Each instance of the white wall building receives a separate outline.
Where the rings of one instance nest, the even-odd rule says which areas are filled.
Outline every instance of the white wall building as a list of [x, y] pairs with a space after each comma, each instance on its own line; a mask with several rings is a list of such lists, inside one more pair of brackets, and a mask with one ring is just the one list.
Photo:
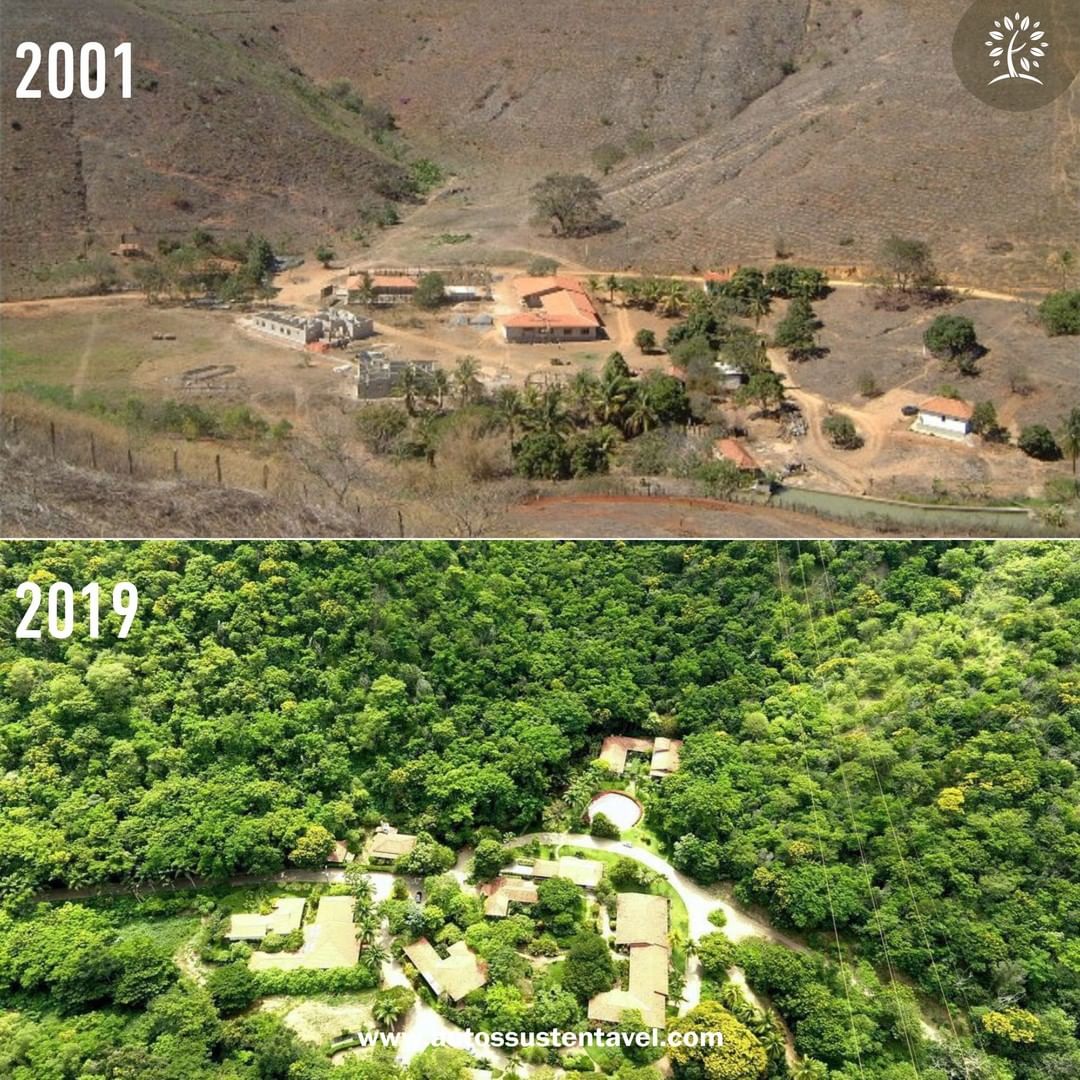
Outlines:
[[912, 429], [922, 433], [957, 438], [961, 438], [971, 433], [974, 408], [970, 403], [957, 399], [935, 397], [923, 402], [919, 407], [918, 418]]

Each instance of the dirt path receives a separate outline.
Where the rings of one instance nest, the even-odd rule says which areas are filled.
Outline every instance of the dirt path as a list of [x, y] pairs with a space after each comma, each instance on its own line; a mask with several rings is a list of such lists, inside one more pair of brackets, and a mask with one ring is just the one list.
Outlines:
[[73, 397], [79, 399], [86, 387], [93, 349], [97, 339], [100, 321], [100, 311], [96, 308], [92, 314], [89, 327], [87, 331], [85, 344], [79, 360], [72, 387]]

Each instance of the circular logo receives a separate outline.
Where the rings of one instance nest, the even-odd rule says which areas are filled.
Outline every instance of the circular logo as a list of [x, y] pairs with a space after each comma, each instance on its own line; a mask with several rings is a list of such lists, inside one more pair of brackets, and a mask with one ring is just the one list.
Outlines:
[[953, 61], [958, 74], [965, 87], [983, 103], [999, 109], [1017, 112], [1035, 110], [1048, 104], [1066, 92], [1080, 70], [1080, 2], [1072, 0], [975, 0], [961, 20], [953, 40]]

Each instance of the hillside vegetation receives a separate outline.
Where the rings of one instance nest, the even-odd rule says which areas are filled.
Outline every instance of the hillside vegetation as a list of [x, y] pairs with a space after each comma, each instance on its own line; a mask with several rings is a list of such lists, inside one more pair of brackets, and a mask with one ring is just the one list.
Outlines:
[[[997, 1077], [1066, 1077], [1080, 1059], [1072, 1029], [1080, 1011], [1079, 758], [1080, 563], [1071, 544], [654, 544], [384, 544], [322, 542], [78, 544], [0, 545], [0, 684], [0, 887], [7, 912], [18, 918], [36, 891], [52, 885], [276, 873], [314, 832], [354, 838], [384, 818], [455, 847], [509, 831], [575, 827], [590, 796], [610, 781], [593, 761], [603, 734], [661, 732], [686, 738], [682, 769], [646, 797], [648, 814], [675, 865], [702, 881], [733, 880], [736, 893], [828, 951], [835, 932], [863, 959], [907, 975], [930, 997], [948, 1004], [951, 1029], [1002, 1059]], [[131, 579], [142, 595], [138, 627], [125, 642], [43, 639], [31, 650], [13, 645], [14, 585], [29, 577], [39, 582]], [[822, 1008], [795, 995], [788, 1010], [811, 1054], [839, 1068], [858, 1056], [892, 1055], [873, 1004], [855, 1031], [824, 1036]], [[18, 977], [0, 949], [0, 981]], [[763, 960], [762, 986], [781, 977]]]

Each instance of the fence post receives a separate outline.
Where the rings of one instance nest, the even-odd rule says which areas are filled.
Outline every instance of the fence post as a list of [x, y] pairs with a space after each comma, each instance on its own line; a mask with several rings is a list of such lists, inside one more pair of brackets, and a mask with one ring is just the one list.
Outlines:
[[263, 489], [268, 491], [269, 468], [268, 463], [264, 463], [263, 468]]
[[56, 457], [56, 435], [55, 422], [50, 420], [50, 434], [51, 456], [54, 461]]
[[172, 453], [172, 466], [174, 474], [179, 474], [178, 449], [174, 447]]
[[220, 454], [215, 454], [215, 461], [217, 480], [218, 485], [222, 486], [222, 470]]
[[127, 449], [127, 453], [128, 471], [129, 475], [133, 475], [134, 471], [133, 457], [131, 448], [130, 447]]
[[97, 467], [96, 448], [94, 435], [91, 432], [90, 437], [90, 449], [91, 465], [95, 470]]

